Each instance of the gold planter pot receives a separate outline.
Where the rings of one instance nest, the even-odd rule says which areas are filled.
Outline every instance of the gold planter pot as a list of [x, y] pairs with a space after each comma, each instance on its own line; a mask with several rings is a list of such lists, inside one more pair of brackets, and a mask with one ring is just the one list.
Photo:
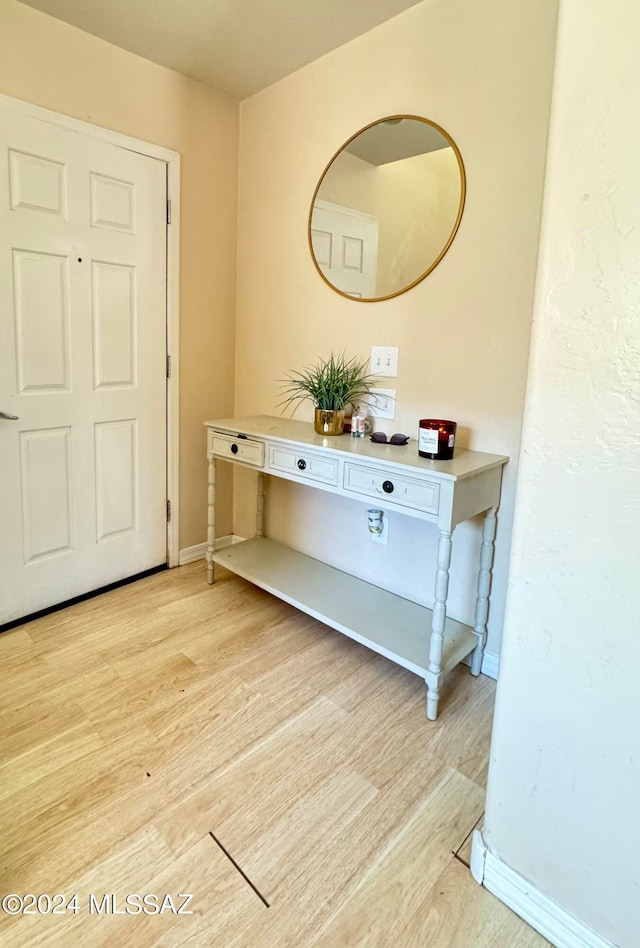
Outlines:
[[330, 436], [334, 436], [343, 434], [344, 415], [344, 410], [326, 410], [315, 408], [314, 419], [314, 428], [316, 433], [320, 435]]

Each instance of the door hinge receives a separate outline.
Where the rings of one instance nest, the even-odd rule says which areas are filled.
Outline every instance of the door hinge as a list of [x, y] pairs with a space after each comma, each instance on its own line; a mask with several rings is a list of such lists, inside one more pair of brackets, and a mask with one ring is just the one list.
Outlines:
[[171, 200], [167, 198], [166, 206], [167, 204], [166, 213], [166, 220], [167, 224], [171, 224], [172, 215], [171, 210]]
[[171, 356], [167, 354], [166, 361], [166, 376], [167, 378], [171, 378]]
[[167, 500], [166, 504], [167, 522], [170, 522], [171, 518], [171, 501]]

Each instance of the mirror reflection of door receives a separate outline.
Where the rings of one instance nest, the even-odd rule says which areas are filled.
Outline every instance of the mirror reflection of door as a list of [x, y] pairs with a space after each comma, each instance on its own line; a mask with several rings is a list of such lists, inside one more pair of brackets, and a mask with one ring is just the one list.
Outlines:
[[313, 252], [318, 265], [328, 281], [342, 292], [355, 298], [366, 298], [376, 295], [376, 286], [378, 243], [378, 222], [375, 217], [356, 210], [316, 199], [311, 222], [311, 236]]

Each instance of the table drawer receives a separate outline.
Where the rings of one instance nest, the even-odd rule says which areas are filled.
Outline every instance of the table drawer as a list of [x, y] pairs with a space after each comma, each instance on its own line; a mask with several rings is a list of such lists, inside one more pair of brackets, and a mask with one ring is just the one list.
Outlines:
[[399, 474], [395, 471], [369, 467], [346, 462], [344, 474], [344, 489], [370, 497], [433, 514], [437, 514], [439, 503], [439, 486], [438, 482], [414, 478]]
[[238, 462], [257, 467], [264, 467], [265, 443], [251, 439], [210, 430], [209, 432], [208, 453], [217, 457]]
[[339, 463], [336, 458], [316, 454], [303, 448], [297, 451], [290, 448], [272, 444], [269, 448], [269, 468], [277, 472], [286, 473], [302, 481], [308, 480], [334, 486], [338, 486]]

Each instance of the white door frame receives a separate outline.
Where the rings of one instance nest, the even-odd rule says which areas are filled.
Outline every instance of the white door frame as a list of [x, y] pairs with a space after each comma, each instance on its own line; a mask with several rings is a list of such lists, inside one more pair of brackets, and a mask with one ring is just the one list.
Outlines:
[[167, 384], [167, 495], [171, 508], [171, 516], [167, 526], [167, 562], [170, 567], [179, 566], [179, 281], [180, 219], [180, 154], [172, 150], [144, 141], [10, 97], [0, 94], [0, 108], [17, 112], [128, 150], [165, 162], [167, 169], [167, 194], [171, 209], [171, 219], [167, 231], [167, 285], [166, 292], [167, 352], [171, 359], [171, 372]]

